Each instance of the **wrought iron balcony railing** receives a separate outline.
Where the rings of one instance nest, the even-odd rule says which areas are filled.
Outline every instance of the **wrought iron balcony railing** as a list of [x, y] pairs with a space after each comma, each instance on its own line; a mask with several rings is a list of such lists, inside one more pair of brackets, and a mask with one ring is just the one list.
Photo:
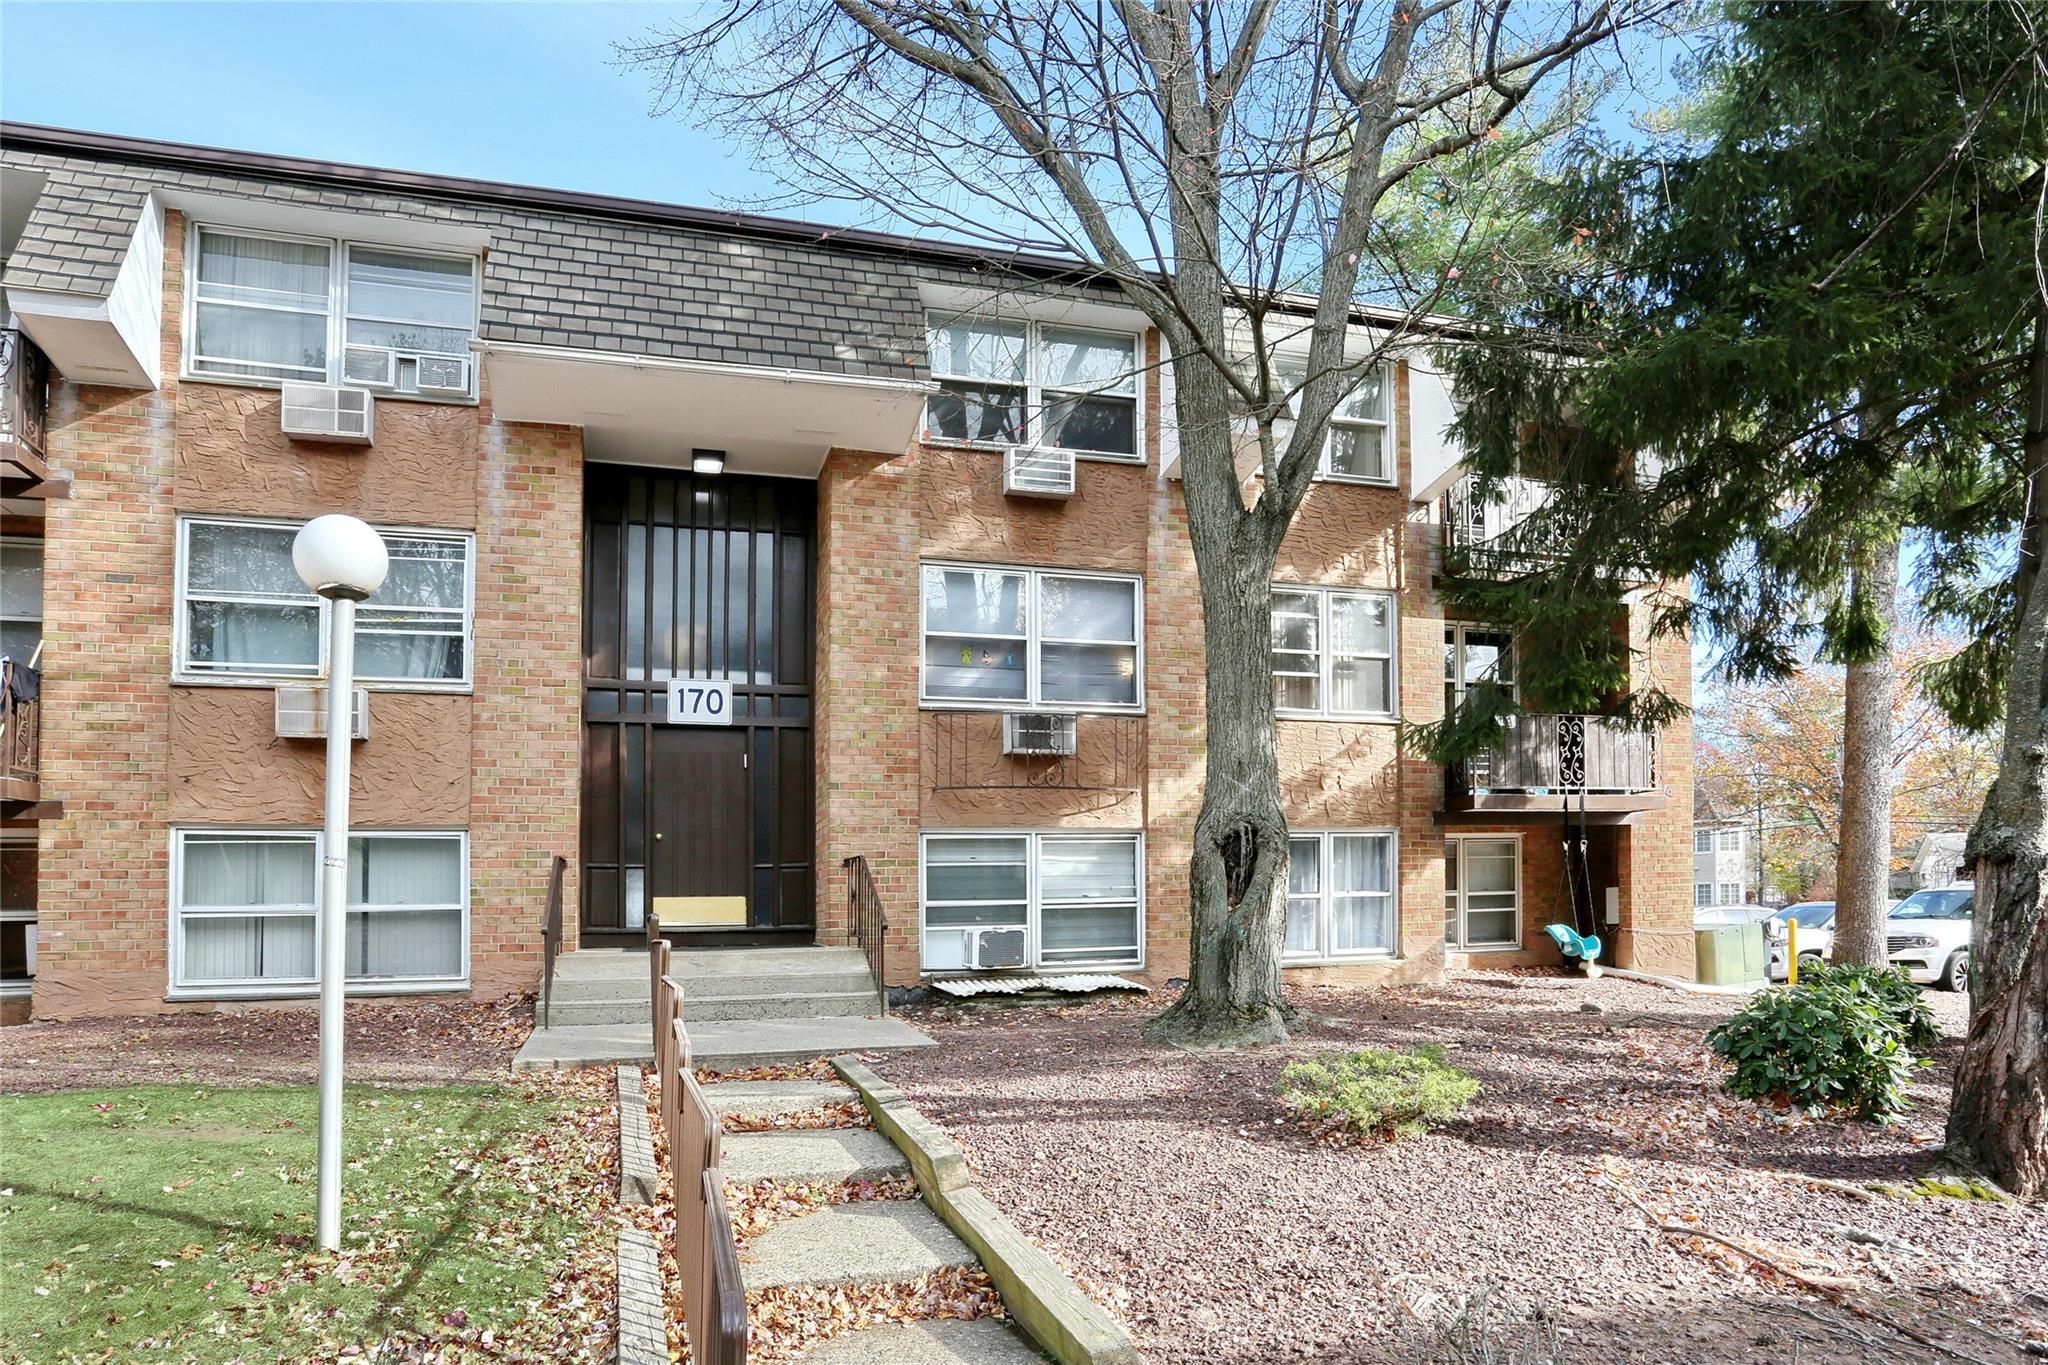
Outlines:
[[1604, 717], [1588, 715], [1523, 715], [1510, 717], [1501, 747], [1453, 766], [1447, 777], [1447, 807], [1463, 810], [1568, 810], [1584, 803], [1589, 810], [1647, 810], [1663, 803], [1658, 781], [1656, 736]]
[[0, 663], [0, 799], [9, 805], [36, 802], [40, 795], [39, 759], [41, 708], [41, 673], [22, 661], [8, 659]]
[[48, 476], [45, 462], [48, 382], [48, 364], [38, 346], [17, 328], [0, 327], [0, 473], [12, 480], [42, 480]]

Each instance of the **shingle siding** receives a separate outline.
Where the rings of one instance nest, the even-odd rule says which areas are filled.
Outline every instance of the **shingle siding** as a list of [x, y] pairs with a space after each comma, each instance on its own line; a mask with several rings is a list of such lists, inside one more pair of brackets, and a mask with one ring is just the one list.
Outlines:
[[1014, 288], [1019, 281], [1000, 270], [915, 259], [866, 246], [764, 240], [733, 232], [372, 190], [257, 176], [231, 176], [200, 168], [115, 161], [10, 146], [0, 149], [0, 171], [39, 171], [49, 180], [5, 269], [5, 287], [104, 296], [111, 286], [143, 201], [153, 187], [305, 205], [363, 215], [370, 238], [380, 217], [460, 224], [488, 231], [479, 333], [487, 340], [890, 378], [925, 378], [920, 280]]

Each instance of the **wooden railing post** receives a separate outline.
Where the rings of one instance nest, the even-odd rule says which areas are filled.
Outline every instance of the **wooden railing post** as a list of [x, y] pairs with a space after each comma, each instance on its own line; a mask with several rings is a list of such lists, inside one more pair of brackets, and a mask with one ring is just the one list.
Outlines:
[[[670, 1012], [665, 997], [664, 978], [668, 975], [672, 950], [664, 940], [657, 940], [650, 947], [650, 1009], [653, 1052], [657, 1067], [664, 1067], [664, 1037]], [[659, 1074], [666, 1076], [665, 1067]]]

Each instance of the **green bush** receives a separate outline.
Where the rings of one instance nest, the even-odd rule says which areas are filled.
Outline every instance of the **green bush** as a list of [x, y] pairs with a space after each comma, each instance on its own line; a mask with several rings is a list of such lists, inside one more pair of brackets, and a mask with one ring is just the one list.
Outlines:
[[1357, 1138], [1411, 1136], [1458, 1116], [1479, 1092], [1479, 1083], [1465, 1072], [1446, 1063], [1442, 1046], [1426, 1045], [1403, 1053], [1366, 1049], [1327, 1060], [1290, 1063], [1281, 1073], [1280, 1097], [1284, 1103], [1326, 1129]]
[[1764, 991], [1706, 1035], [1711, 1048], [1735, 1067], [1727, 1088], [1742, 1097], [1792, 1105], [1811, 1113], [1848, 1112], [1884, 1123], [1904, 1111], [1906, 1086], [1912, 1071], [1929, 1064], [1922, 1055], [1939, 1036], [1921, 991], [1898, 969], [1843, 966], [1802, 968], [1798, 986]]

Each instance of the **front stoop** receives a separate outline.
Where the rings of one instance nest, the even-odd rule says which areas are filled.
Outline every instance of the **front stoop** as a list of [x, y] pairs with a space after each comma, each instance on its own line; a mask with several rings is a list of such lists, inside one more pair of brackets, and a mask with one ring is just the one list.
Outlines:
[[[737, 1070], [755, 1066], [806, 1062], [841, 1052], [888, 1052], [933, 1046], [931, 1037], [895, 1018], [816, 1018], [697, 1023], [686, 997], [685, 1016], [696, 1066], [714, 1070]], [[536, 1030], [513, 1058], [514, 1069], [560, 1069], [619, 1063], [651, 1065], [652, 1057], [651, 1021], [630, 1025], [576, 1026]]]
[[[670, 974], [683, 984], [686, 1018], [697, 1065], [722, 1070], [809, 1060], [841, 1051], [889, 1051], [930, 1045], [931, 1040], [916, 1029], [881, 1014], [882, 1003], [861, 952], [851, 947], [699, 949], [673, 955]], [[550, 1028], [536, 1030], [514, 1058], [514, 1068], [562, 1068], [614, 1063], [648, 1064], [652, 1059], [648, 961], [645, 951], [586, 949], [559, 958], [551, 993]]]

